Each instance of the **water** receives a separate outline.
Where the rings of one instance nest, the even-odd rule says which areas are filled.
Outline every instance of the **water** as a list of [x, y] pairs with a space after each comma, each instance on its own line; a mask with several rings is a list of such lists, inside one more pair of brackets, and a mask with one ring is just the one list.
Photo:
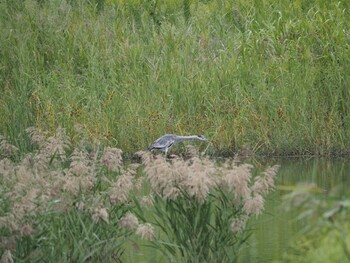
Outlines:
[[255, 230], [249, 241], [249, 245], [241, 251], [240, 262], [249, 262], [253, 263], [258, 262], [280, 262], [282, 256], [289, 244], [295, 239], [306, 224], [303, 220], [296, 220], [298, 211], [291, 211], [287, 212], [283, 207], [282, 202], [282, 197], [289, 192], [284, 189], [289, 187], [299, 185], [303, 183], [313, 183], [321, 188], [326, 196], [336, 197], [340, 199], [347, 195], [349, 198], [350, 180], [350, 164], [348, 160], [342, 159], [300, 159], [288, 158], [290, 159], [270, 160], [267, 162], [273, 164], [280, 163], [281, 167], [278, 174], [276, 191], [269, 195], [268, 199], [265, 205], [265, 213], [257, 219], [254, 223]]
[[[283, 263], [282, 257], [289, 245], [298, 235], [308, 222], [296, 219], [298, 215], [298, 211], [294, 210], [287, 212], [283, 207], [282, 199], [289, 191], [285, 190], [301, 184], [313, 183], [322, 189], [325, 196], [330, 196], [340, 198], [348, 196], [349, 198], [350, 188], [350, 162], [345, 159], [303, 159], [290, 158], [286, 159], [266, 159], [262, 161], [254, 160], [246, 160], [246, 162], [252, 163], [259, 171], [259, 166], [263, 171], [266, 166], [270, 166], [276, 164], [282, 165], [276, 177], [276, 190], [268, 195], [265, 205], [265, 212], [252, 222], [254, 229], [246, 247], [242, 248], [239, 255], [239, 263]], [[140, 243], [136, 253], [132, 249], [127, 250], [125, 257], [125, 262], [150, 262], [149, 258], [154, 262], [168, 262], [159, 252], [144, 246]]]

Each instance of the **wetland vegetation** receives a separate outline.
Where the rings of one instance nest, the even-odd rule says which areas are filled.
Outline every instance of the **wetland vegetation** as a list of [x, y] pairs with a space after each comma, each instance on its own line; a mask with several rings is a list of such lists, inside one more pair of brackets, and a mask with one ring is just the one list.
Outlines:
[[253, 164], [238, 164], [237, 160], [229, 159], [219, 164], [205, 156], [201, 156], [190, 146], [186, 159], [178, 157], [168, 160], [161, 155], [155, 156], [149, 152], [140, 151], [135, 154], [141, 159], [140, 163], [124, 163], [121, 149], [108, 147], [102, 148], [91, 148], [85, 137], [81, 137], [77, 146], [72, 146], [71, 140], [60, 127], [53, 137], [34, 128], [28, 128], [27, 132], [35, 148], [18, 162], [11, 161], [11, 156], [16, 153], [17, 148], [2, 138], [1, 149], [4, 156], [0, 161], [1, 201], [0, 231], [1, 235], [0, 246], [4, 261], [14, 259], [18, 262], [37, 262], [41, 261], [60, 262], [120, 262], [126, 245], [134, 240], [133, 234], [139, 235], [142, 239], [149, 240], [153, 250], [159, 250], [159, 254], [163, 254], [165, 262], [194, 262], [213, 261], [230, 262], [235, 261], [240, 247], [247, 239], [250, 230], [246, 227], [249, 219], [262, 213], [264, 206], [264, 198], [274, 187], [274, 179], [279, 165], [268, 167], [259, 175], [252, 177]]
[[145, 148], [156, 138], [166, 133], [189, 134], [203, 134], [213, 142], [208, 152], [232, 153], [246, 144], [256, 152], [276, 155], [315, 154], [346, 154], [349, 148], [350, 114], [349, 68], [350, 63], [349, 32], [349, 2], [320, 0], [308, 1], [203, 1], [130, 1], [108, 0], [80, 1], [17, 0], [0, 2], [0, 84], [0, 134], [7, 136], [11, 143], [23, 149], [30, 146], [25, 134], [25, 129], [34, 126], [53, 134], [59, 125], [67, 129], [68, 134], [72, 136], [74, 124], [82, 124], [94, 140], [105, 141], [129, 154]]
[[[310, 167], [280, 159], [258, 159], [265, 155], [348, 156], [350, 147], [350, 2], [346, 1], [200, 0], [167, 1], [114, 0], [70, 1], [66, 0], [0, 1], [0, 262], [36, 262], [44, 260], [54, 262], [210, 262], [303, 262], [343, 262], [350, 261], [349, 225], [346, 220], [349, 214], [349, 181], [345, 175], [350, 169], [345, 161], [338, 166], [339, 158]], [[210, 140], [209, 144], [196, 143], [197, 151], [186, 145], [174, 147], [171, 152], [183, 154], [170, 160], [144, 151], [153, 140], [166, 133], [175, 133], [180, 135], [203, 134]], [[294, 243], [284, 236], [287, 231], [297, 232], [300, 228], [304, 230]], [[239, 152], [257, 156], [254, 160], [242, 161], [232, 158]], [[296, 221], [300, 224], [284, 228], [284, 224]], [[270, 237], [283, 241], [269, 243]], [[292, 212], [281, 212], [287, 207]]]

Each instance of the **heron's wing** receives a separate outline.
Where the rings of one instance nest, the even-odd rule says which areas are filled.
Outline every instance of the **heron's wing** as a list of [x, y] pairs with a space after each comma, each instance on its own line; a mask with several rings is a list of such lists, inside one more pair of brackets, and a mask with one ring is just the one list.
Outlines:
[[157, 149], [163, 149], [171, 147], [172, 145], [175, 141], [176, 136], [171, 134], [167, 134], [157, 139], [153, 144], [148, 147], [148, 150]]

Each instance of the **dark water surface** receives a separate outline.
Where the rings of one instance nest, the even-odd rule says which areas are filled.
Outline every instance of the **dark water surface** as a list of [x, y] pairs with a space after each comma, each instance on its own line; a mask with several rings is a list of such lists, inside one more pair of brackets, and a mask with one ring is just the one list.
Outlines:
[[[313, 183], [322, 189], [324, 195], [329, 196], [336, 197], [340, 199], [346, 195], [350, 190], [350, 162], [346, 159], [303, 159], [289, 158], [287, 159], [276, 159], [260, 162], [266, 164], [280, 164], [281, 166], [277, 177], [276, 186], [276, 190], [268, 196], [265, 205], [265, 213], [253, 222], [254, 232], [249, 240], [247, 247], [243, 248], [240, 254], [240, 262], [262, 263], [263, 262], [280, 262], [283, 254], [288, 246], [294, 239], [298, 238], [298, 233], [305, 227], [306, 223], [302, 220], [297, 220], [298, 212], [293, 210], [287, 211], [283, 206], [282, 200], [284, 195], [288, 193], [287, 189], [305, 183]], [[256, 164], [257, 160], [251, 162]]]

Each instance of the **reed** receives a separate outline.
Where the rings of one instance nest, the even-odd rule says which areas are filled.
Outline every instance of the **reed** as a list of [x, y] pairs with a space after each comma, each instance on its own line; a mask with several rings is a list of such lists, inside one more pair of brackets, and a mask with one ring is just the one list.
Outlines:
[[27, 132], [34, 148], [33, 152], [27, 153], [17, 162], [12, 161], [15, 154], [21, 155], [16, 148], [7, 142], [5, 138], [1, 138], [0, 157], [0, 178], [1, 186], [0, 196], [2, 201], [0, 207], [0, 254], [12, 259], [8, 261], [29, 262], [45, 261], [56, 262], [119, 261], [124, 250], [123, 246], [132, 232], [124, 228], [118, 221], [130, 210], [128, 192], [136, 186], [133, 165], [126, 169], [121, 156], [122, 152], [118, 149], [106, 147], [99, 152], [98, 147], [88, 150], [89, 146], [86, 139], [82, 136], [74, 148], [71, 143], [71, 139], [62, 128], [57, 129], [53, 136], [34, 128], [28, 128]]
[[[121, 262], [126, 254], [135, 249], [133, 244], [151, 245], [154, 251], [160, 251], [170, 261], [202, 262], [206, 260], [224, 262], [236, 262], [239, 248], [246, 242], [250, 231], [246, 226], [250, 217], [260, 215], [264, 207], [264, 198], [274, 187], [274, 179], [279, 166], [268, 167], [262, 174], [253, 177], [251, 171], [254, 167], [249, 164], [238, 164], [235, 159], [219, 164], [205, 156], [200, 156], [192, 147], [188, 147], [186, 159], [178, 157], [170, 161], [161, 156], [154, 156], [149, 152], [139, 152], [135, 155], [142, 159], [142, 164], [125, 162], [122, 157], [122, 152], [119, 148], [105, 147], [88, 140], [87, 136], [80, 126], [75, 126], [77, 137], [71, 138], [63, 128], [58, 128], [53, 135], [32, 127], [25, 129], [32, 146], [32, 152], [22, 153], [4, 137], [0, 137], [0, 248], [1, 260], [7, 262], [12, 260], [20, 262], [36, 261], [65, 262], [81, 262], [94, 261]], [[130, 260], [137, 260], [135, 256]]]
[[147, 1], [21, 1], [17, 0], [0, 2], [0, 90], [0, 133], [6, 135], [13, 144], [23, 149], [31, 147], [24, 130], [31, 125], [53, 133], [58, 126], [66, 127], [68, 134], [74, 135], [74, 124], [79, 123], [87, 129], [90, 138], [107, 141], [127, 153], [146, 148], [154, 139], [165, 133], [192, 134], [204, 134], [213, 141], [207, 152], [233, 152], [248, 143], [255, 152], [271, 154], [316, 154], [347, 153], [349, 148], [349, 68], [349, 1], [330, 2], [326, 0], [317, 0], [305, 2], [245, 1]]
[[150, 185], [152, 201], [151, 208], [145, 207], [136, 199], [136, 212], [141, 221], [152, 223], [159, 231], [158, 235], [152, 234], [151, 243], [153, 248], [160, 250], [170, 262], [237, 262], [240, 248], [247, 240], [252, 230], [246, 227], [249, 219], [253, 216], [258, 216], [264, 208], [264, 197], [274, 188], [274, 178], [278, 170], [278, 166], [269, 167], [262, 175], [252, 178], [251, 171], [254, 166], [247, 164], [238, 165], [235, 160], [230, 160], [220, 166], [207, 158], [201, 158], [195, 153], [187, 161], [180, 158], [173, 159], [170, 163], [162, 157], [154, 157], [148, 153], [141, 152], [137, 153], [142, 159], [145, 173]]

